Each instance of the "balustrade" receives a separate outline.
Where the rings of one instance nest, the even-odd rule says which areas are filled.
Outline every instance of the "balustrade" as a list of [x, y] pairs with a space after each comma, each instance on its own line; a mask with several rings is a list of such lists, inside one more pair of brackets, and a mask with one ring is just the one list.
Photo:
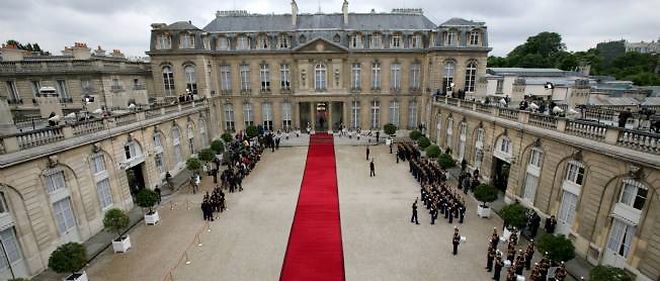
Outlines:
[[636, 131], [625, 129], [620, 129], [619, 135], [617, 141], [617, 145], [623, 146], [637, 150], [645, 151], [657, 154], [660, 153], [660, 134], [649, 133], [645, 132]]
[[50, 143], [56, 142], [60, 140], [64, 139], [63, 126], [58, 126], [54, 127], [51, 127], [40, 129], [18, 134], [16, 135], [20, 149], [26, 149]]

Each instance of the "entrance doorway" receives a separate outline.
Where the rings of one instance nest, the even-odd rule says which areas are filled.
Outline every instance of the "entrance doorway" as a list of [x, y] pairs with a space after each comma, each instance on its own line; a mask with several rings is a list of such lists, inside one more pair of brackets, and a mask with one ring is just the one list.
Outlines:
[[507, 186], [510, 167], [509, 163], [497, 157], [492, 157], [495, 164], [493, 170], [493, 182], [494, 186], [504, 192], [506, 191]]
[[134, 200], [138, 192], [146, 187], [143, 174], [143, 170], [144, 162], [134, 166], [126, 170], [127, 179], [131, 193]]
[[316, 126], [315, 130], [323, 132], [328, 130], [328, 104], [324, 102], [321, 102], [316, 104]]

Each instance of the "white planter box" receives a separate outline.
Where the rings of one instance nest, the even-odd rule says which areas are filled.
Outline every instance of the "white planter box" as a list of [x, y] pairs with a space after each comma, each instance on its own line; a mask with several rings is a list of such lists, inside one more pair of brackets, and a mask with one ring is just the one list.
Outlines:
[[124, 253], [132, 246], [131, 244], [130, 237], [127, 235], [126, 235], [123, 240], [118, 241], [114, 240], [112, 242], [112, 246], [115, 253], [121, 252], [119, 253]]
[[77, 278], [73, 278], [73, 275], [69, 275], [69, 276], [63, 279], [63, 280], [68, 281], [88, 281], [88, 279], [87, 275], [85, 271], [83, 271], [76, 274], [80, 274], [82, 275], [75, 277]]
[[157, 211], [153, 211], [155, 212], [151, 214], [145, 214], [144, 216], [144, 220], [147, 225], [154, 225], [158, 223], [160, 219]]
[[489, 218], [491, 214], [491, 208], [487, 206], [478, 205], [477, 214], [479, 217], [484, 218]]

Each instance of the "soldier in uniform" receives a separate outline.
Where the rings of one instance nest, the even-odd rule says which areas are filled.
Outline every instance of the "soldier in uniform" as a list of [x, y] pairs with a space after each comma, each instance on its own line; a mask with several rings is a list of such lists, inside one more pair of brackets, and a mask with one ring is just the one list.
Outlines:
[[533, 260], [534, 250], [534, 240], [532, 239], [528, 245], [525, 251], [525, 268], [526, 270], [530, 270], [531, 264], [532, 258]]
[[412, 205], [412, 210], [411, 223], [415, 222], [415, 224], [419, 224], [417, 216], [417, 198]]
[[436, 204], [432, 204], [431, 211], [430, 210], [431, 219], [431, 223], [432, 225], [435, 224], [435, 220], [436, 220], [438, 215], [438, 211], [435, 205]]
[[492, 279], [498, 281], [500, 280], [500, 277], [502, 269], [504, 265], [501, 254], [499, 253], [498, 253], [495, 261], [494, 268], [494, 275]]
[[458, 232], [458, 228], [455, 228], [455, 232], [453, 237], [452, 239], [453, 251], [453, 255], [457, 255], [458, 246], [460, 242], [460, 236]]
[[491, 272], [493, 268], [493, 262], [495, 258], [496, 254], [495, 255], [496, 249], [489, 247], [487, 255], [487, 261], [486, 266], [487, 272]]

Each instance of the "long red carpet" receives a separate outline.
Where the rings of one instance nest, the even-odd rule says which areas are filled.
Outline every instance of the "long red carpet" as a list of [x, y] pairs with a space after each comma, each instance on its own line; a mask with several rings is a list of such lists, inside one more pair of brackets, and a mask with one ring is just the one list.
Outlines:
[[344, 269], [340, 219], [336, 172], [334, 148], [332, 135], [324, 134], [316, 134], [311, 136], [306, 165], [296, 210], [290, 234], [287, 250], [284, 260], [280, 277], [281, 281], [294, 281], [345, 280]]

